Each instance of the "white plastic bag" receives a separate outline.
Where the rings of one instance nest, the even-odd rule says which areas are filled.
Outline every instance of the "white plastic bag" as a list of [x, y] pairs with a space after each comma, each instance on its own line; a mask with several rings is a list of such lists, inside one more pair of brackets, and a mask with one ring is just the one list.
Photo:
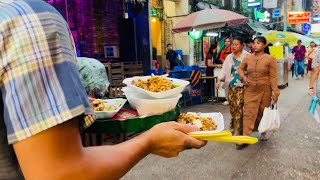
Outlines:
[[263, 117], [262, 118], [258, 128], [259, 133], [263, 133], [267, 131], [275, 131], [279, 130], [280, 126], [280, 114], [278, 109], [277, 104], [276, 104], [264, 109]]

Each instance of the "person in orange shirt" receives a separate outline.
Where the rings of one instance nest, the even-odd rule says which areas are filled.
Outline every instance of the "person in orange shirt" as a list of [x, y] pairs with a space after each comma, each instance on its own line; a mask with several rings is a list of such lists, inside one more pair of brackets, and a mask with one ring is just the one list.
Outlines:
[[224, 43], [224, 47], [225, 45], [224, 49], [220, 52], [220, 55], [219, 60], [223, 62], [224, 62], [224, 61], [228, 55], [232, 53], [231, 44], [231, 39], [229, 38], [225, 38]]

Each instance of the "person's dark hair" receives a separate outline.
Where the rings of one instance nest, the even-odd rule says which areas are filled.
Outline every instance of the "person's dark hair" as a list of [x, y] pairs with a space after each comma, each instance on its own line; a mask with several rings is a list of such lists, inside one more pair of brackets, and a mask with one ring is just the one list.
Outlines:
[[316, 44], [314, 43], [316, 42], [312, 41], [311, 40], [310, 45], [313, 43]]
[[224, 42], [228, 39], [229, 39], [231, 43], [232, 39], [230, 37], [226, 37], [225, 39], [224, 37]]
[[173, 45], [170, 43], [166, 45], [168, 46], [166, 47], [171, 46]]
[[239, 37], [241, 36], [237, 36], [233, 38], [233, 40], [237, 40], [240, 41], [240, 44], [244, 44], [243, 38]]
[[264, 53], [265, 53], [270, 55], [270, 51], [269, 46], [266, 46], [266, 48], [264, 48]]
[[214, 56], [213, 51], [212, 53], [213, 49], [216, 49], [218, 47], [216, 46], [218, 45], [214, 44], [210, 46], [208, 53], [212, 55], [213, 56]]
[[254, 39], [249, 38], [248, 37], [245, 41], [246, 44], [251, 43], [255, 42], [252, 40]]
[[[257, 37], [256, 38], [255, 36], [254, 41], [256, 40], [266, 45], [267, 43], [267, 41], [265, 37], [261, 36]], [[269, 54], [270, 56], [269, 43], [268, 46], [266, 46], [265, 50], [264, 48], [264, 53]]]
[[255, 37], [254, 40], [255, 41], [256, 40], [264, 44], [267, 44], [267, 42], [266, 38], [262, 36], [257, 36], [259, 37]]

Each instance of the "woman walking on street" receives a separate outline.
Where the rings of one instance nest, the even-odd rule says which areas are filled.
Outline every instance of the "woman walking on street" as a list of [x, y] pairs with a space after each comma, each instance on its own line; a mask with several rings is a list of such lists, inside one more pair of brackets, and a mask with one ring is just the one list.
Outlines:
[[292, 53], [294, 56], [294, 71], [296, 76], [296, 80], [300, 79], [299, 78], [299, 76], [300, 74], [303, 80], [304, 77], [304, 69], [305, 67], [304, 62], [306, 51], [306, 49], [304, 45], [302, 45], [302, 41], [300, 40], [297, 41], [297, 46], [294, 47], [292, 51]]
[[316, 49], [317, 49], [316, 46], [315, 42], [313, 40], [310, 44], [310, 45], [307, 49], [306, 57], [307, 59], [308, 65], [307, 63], [307, 68], [306, 75], [308, 75], [309, 70], [311, 73], [312, 69], [312, 62], [314, 58]]
[[243, 49], [244, 41], [239, 37], [235, 37], [232, 42], [232, 46], [233, 54], [228, 55], [223, 65], [222, 70], [215, 88], [220, 89], [221, 80], [229, 79], [229, 86], [228, 99], [230, 107], [231, 118], [230, 127], [231, 130], [234, 130], [234, 135], [241, 135], [242, 133], [243, 107], [244, 102], [243, 98], [244, 94], [244, 84], [240, 81], [240, 77], [237, 70], [242, 61], [249, 53]]
[[[242, 135], [251, 136], [254, 130], [257, 130], [259, 124], [263, 114], [264, 108], [271, 106], [271, 102], [276, 103], [280, 94], [277, 84], [277, 63], [276, 59], [272, 56], [265, 53], [264, 54], [264, 50], [267, 46], [267, 40], [263, 37], [256, 37], [254, 40], [254, 49], [255, 53], [247, 56], [242, 62], [238, 69], [239, 74], [242, 80], [245, 84], [244, 101], [243, 133]], [[264, 132], [261, 136], [261, 140], [267, 140], [266, 134]], [[247, 71], [247, 77], [245, 72]]]

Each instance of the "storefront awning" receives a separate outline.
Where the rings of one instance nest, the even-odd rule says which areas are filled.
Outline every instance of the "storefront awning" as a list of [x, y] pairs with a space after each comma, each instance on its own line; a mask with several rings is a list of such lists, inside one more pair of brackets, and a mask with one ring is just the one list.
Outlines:
[[268, 29], [266, 28], [261, 24], [257, 22], [249, 22], [247, 25], [254, 31], [258, 33], [263, 34], [268, 32]]

